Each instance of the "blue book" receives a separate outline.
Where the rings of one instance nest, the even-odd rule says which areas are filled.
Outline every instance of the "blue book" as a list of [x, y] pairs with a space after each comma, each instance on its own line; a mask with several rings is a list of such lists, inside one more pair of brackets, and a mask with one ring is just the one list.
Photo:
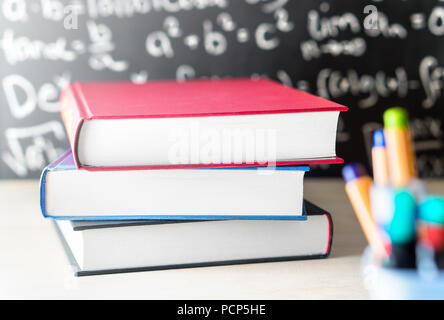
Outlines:
[[105, 170], [76, 169], [71, 151], [68, 151], [46, 168], [42, 173], [40, 187], [40, 200], [42, 213], [46, 217], [62, 220], [218, 220], [240, 219], [245, 220], [306, 220], [303, 210], [303, 180], [305, 172], [309, 171], [309, 167], [295, 167], [291, 166], [258, 168], [253, 167], [206, 169]]

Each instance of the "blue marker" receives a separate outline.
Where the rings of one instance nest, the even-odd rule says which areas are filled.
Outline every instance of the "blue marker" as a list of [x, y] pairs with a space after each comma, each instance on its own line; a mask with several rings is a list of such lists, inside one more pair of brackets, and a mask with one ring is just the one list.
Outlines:
[[388, 228], [393, 218], [394, 206], [394, 193], [392, 188], [389, 183], [389, 176], [384, 131], [382, 130], [376, 130], [373, 135], [372, 161], [374, 182], [370, 189], [370, 193], [371, 209], [374, 220], [376, 224], [380, 229], [383, 240], [386, 244], [391, 242], [389, 241], [387, 233]]
[[373, 176], [375, 184], [380, 185], [389, 185], [389, 174], [386, 148], [384, 132], [383, 130], [376, 130], [373, 135], [372, 159], [373, 169]]
[[387, 159], [385, 139], [383, 130], [376, 130], [373, 135], [372, 161], [374, 182], [371, 187], [370, 192], [371, 205], [373, 217], [378, 226], [385, 231], [393, 217], [393, 210], [394, 212], [393, 203], [394, 202], [393, 195], [393, 189], [389, 184], [389, 176]]

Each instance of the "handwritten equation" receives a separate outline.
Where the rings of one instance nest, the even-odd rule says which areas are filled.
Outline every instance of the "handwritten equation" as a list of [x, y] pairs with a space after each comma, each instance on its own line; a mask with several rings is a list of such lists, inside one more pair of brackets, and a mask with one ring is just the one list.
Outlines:
[[[443, 107], [444, 55], [440, 43], [444, 36], [444, 3], [437, 0], [422, 4], [411, 0], [334, 2], [309, 0], [11, 0], [3, 0], [0, 5], [0, 101], [1, 108], [0, 147], [0, 178], [37, 177], [42, 168], [69, 146], [58, 113], [60, 91], [72, 81], [131, 81], [138, 84], [157, 79], [176, 79], [181, 81], [198, 78], [247, 77], [269, 77], [285, 84], [349, 106], [351, 111], [340, 119], [338, 130], [338, 154], [347, 159], [363, 161], [368, 158], [372, 131], [381, 126], [381, 114], [387, 107], [398, 105], [408, 108], [411, 114], [419, 169], [423, 176], [444, 176], [443, 130], [444, 112]], [[327, 166], [320, 168], [327, 174], [338, 174], [337, 168]]]

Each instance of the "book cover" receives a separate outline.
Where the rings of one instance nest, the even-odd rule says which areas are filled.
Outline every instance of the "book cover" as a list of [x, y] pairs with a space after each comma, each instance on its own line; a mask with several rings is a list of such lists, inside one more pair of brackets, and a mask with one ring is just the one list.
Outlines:
[[[91, 170], [102, 170], [109, 165], [99, 166], [93, 166], [83, 165], [79, 159], [79, 135], [85, 122], [93, 120], [140, 119], [223, 117], [227, 116], [260, 115], [305, 113], [312, 113], [334, 111], [347, 111], [346, 107], [301, 91], [290, 88], [266, 79], [230, 79], [226, 80], [197, 80], [184, 82], [166, 81], [155, 81], [144, 84], [120, 83], [73, 83], [61, 94], [61, 114], [73, 152], [76, 167]], [[318, 159], [277, 159], [277, 165], [335, 164], [344, 162], [340, 158], [334, 156]], [[177, 164], [155, 164], [165, 168], [229, 167], [238, 166], [263, 166], [269, 163], [254, 162], [247, 164], [226, 163], [214, 164], [191, 163], [183, 165]], [[129, 168], [134, 166], [117, 165], [112, 168], [120, 170]], [[150, 165], [144, 165], [143, 168], [150, 168]]]
[[[165, 170], [93, 171], [77, 170], [71, 151], [68, 151], [42, 171], [40, 182], [40, 207], [44, 217], [63, 220], [209, 220], [243, 219], [248, 220], [304, 220], [306, 216], [302, 215], [303, 177], [310, 167], [294, 166], [287, 166], [272, 168], [264, 167], [195, 169]], [[266, 171], [261, 173], [257, 170]]]
[[[214, 221], [186, 222], [174, 220], [168, 221], [102, 221], [84, 221], [61, 225], [59, 221], [55, 221], [54, 225], [76, 276], [87, 276], [107, 274], [189, 268], [272, 262], [328, 258], [331, 252], [333, 237], [333, 223], [330, 213], [306, 200], [304, 200], [304, 210], [307, 217], [307, 221], [293, 221], [291, 227], [285, 222], [274, 222], [279, 224], [259, 229], [257, 225], [266, 225], [273, 222], [262, 221]], [[118, 236], [120, 240], [126, 239], [125, 243], [142, 242], [145, 235], [159, 234], [158, 246], [162, 246], [164, 242], [161, 237], [171, 237], [164, 234], [171, 227], [172, 234], [186, 242], [190, 241], [186, 235], [191, 234], [204, 238], [208, 236], [207, 228], [222, 228], [222, 235], [224, 228], [237, 229], [236, 237], [245, 232], [250, 235], [243, 240], [256, 242], [259, 247], [263, 241], [267, 241], [258, 230], [272, 230], [277, 228], [279, 233], [288, 233], [280, 240], [282, 245], [292, 247], [293, 255], [280, 255], [272, 251], [259, 251], [254, 255], [247, 249], [251, 244], [246, 245], [244, 253], [235, 255], [235, 253], [222, 256], [220, 260], [211, 253], [212, 261], [208, 260], [202, 256], [194, 262], [180, 263], [181, 259], [178, 255], [173, 264], [157, 264], [153, 261], [148, 248], [142, 250], [153, 265], [132, 266], [130, 260], [134, 254], [128, 252], [131, 248], [124, 249], [126, 259], [122, 256], [123, 261], [118, 262], [119, 267], [103, 264], [98, 260], [101, 265], [94, 267], [88, 267], [88, 262], [84, 260], [83, 254], [75, 243], [71, 243], [73, 233], [77, 237], [89, 232], [88, 238], [98, 246], [101, 253], [105, 255], [104, 260], [110, 262], [106, 252], [113, 252], [114, 259], [119, 260], [117, 251], [113, 246], [112, 238]], [[193, 249], [199, 251], [199, 245], [206, 241], [197, 241]], [[97, 230], [100, 237], [96, 239], [92, 238]], [[242, 236], [236, 242], [240, 247], [242, 244]], [[82, 246], [89, 246], [88, 242], [83, 242]], [[293, 241], [285, 240], [288, 235]], [[156, 231], [158, 227], [162, 228], [162, 232]], [[98, 243], [102, 243], [107, 248], [103, 248]], [[312, 249], [303, 248], [312, 245]], [[169, 251], [161, 250], [167, 255]], [[170, 246], [165, 244], [165, 250]], [[207, 251], [207, 247], [201, 250]], [[139, 264], [144, 262], [138, 260]], [[227, 247], [228, 252], [232, 251]], [[79, 258], [82, 262], [77, 261]]]

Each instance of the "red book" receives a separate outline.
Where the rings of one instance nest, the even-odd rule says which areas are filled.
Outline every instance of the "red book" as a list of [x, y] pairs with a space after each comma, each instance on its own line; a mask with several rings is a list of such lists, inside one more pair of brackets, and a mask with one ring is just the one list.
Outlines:
[[119, 83], [74, 83], [63, 92], [61, 98], [61, 113], [68, 135], [77, 167], [90, 169], [157, 168], [181, 168], [222, 167], [342, 163], [335, 151], [337, 121], [340, 112], [348, 108], [327, 100], [263, 79], [231, 79], [227, 80], [200, 80], [183, 82], [167, 81], [150, 82], [145, 84]]

